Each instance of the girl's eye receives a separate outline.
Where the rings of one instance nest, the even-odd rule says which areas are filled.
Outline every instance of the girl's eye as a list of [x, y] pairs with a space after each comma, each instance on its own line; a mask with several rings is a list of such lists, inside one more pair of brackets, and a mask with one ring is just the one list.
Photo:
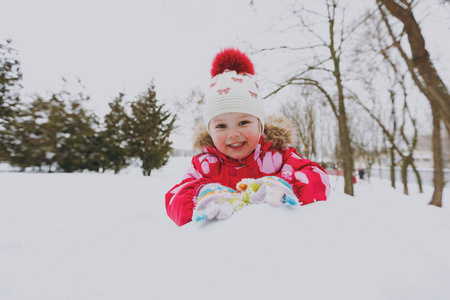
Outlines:
[[219, 124], [215, 127], [221, 129], [226, 128], [226, 125], [222, 124]]
[[242, 121], [241, 120], [240, 125], [245, 125], [251, 122], [247, 121]]

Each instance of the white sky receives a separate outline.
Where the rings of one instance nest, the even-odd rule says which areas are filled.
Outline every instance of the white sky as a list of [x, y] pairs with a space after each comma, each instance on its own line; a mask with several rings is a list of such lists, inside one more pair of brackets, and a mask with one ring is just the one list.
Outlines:
[[[243, 42], [267, 29], [267, 18], [264, 13], [249, 5], [249, 1], [229, 0], [225, 1], [209, 0], [182, 1], [172, 0], [130, 0], [120, 1], [90, 0], [64, 1], [44, 0], [40, 1], [28, 0], [16, 0], [1, 4], [3, 13], [0, 19], [0, 39], [13, 38], [13, 47], [18, 51], [23, 73], [23, 84], [26, 92], [30, 94], [60, 91], [63, 85], [61, 76], [73, 84], [80, 78], [86, 89], [86, 93], [91, 96], [89, 106], [101, 117], [110, 109], [107, 104], [121, 92], [125, 92], [130, 100], [145, 89], [146, 85], [153, 79], [158, 93], [158, 99], [169, 102], [184, 97], [193, 88], [206, 86], [209, 81], [210, 64], [215, 54], [222, 48], [232, 46], [246, 48]], [[267, 4], [266, 11], [273, 12], [279, 6]], [[185, 138], [182, 144], [189, 141]]]
[[[107, 103], [121, 92], [125, 92], [131, 101], [154, 78], [159, 100], [168, 101], [185, 97], [192, 88], [206, 86], [210, 78], [209, 73], [212, 58], [223, 47], [234, 46], [247, 50], [247, 42], [254, 45], [272, 41], [266, 33], [276, 18], [283, 18], [283, 4], [289, 1], [271, 0], [255, 0], [256, 7], [249, 6], [250, 0], [193, 0], [189, 1], [175, 0], [112, 0], [108, 1], [102, 0], [14, 0], [1, 3], [2, 13], [0, 20], [0, 39], [12, 38], [14, 48], [18, 51], [24, 77], [23, 84], [27, 93], [57, 92], [62, 86], [61, 76], [73, 83], [79, 78], [86, 87], [86, 93], [91, 96], [90, 105], [100, 117], [108, 111]], [[270, 69], [267, 62], [262, 63], [258, 57], [253, 57], [256, 69]], [[445, 25], [447, 33], [449, 26], [440, 20], [436, 21], [440, 29]], [[438, 51], [444, 53], [447, 46]]]
[[240, 46], [237, 37], [245, 38], [254, 32], [264, 20], [256, 20], [254, 10], [246, 1], [216, 1], [206, 0], [186, 1], [164, 0], [140, 1], [136, 0], [116, 1], [77, 1], [50, 1], [17, 0], [8, 2], [0, 20], [0, 38], [13, 38], [13, 47], [20, 51], [19, 58], [21, 62], [24, 75], [24, 85], [29, 92], [56, 91], [61, 87], [61, 76], [75, 82], [79, 77], [85, 85], [96, 107], [103, 113], [109, 101], [120, 92], [124, 91], [131, 95], [145, 89], [145, 85], [154, 77], [157, 89], [164, 97], [197, 86], [202, 86], [209, 78], [210, 63], [214, 55], [221, 47], [232, 46]]

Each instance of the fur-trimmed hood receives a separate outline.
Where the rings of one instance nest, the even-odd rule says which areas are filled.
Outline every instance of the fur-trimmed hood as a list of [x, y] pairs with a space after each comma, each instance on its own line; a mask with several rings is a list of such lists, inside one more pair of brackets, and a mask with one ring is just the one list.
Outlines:
[[[272, 116], [267, 117], [265, 121], [264, 136], [263, 143], [268, 142], [272, 143], [272, 148], [283, 148], [288, 146], [292, 146], [295, 142], [295, 131], [292, 123], [286, 118], [282, 116]], [[201, 124], [197, 126], [194, 132], [193, 141], [193, 145], [194, 151], [202, 153], [204, 147], [209, 147], [214, 146], [212, 138], [207, 130], [205, 125]]]

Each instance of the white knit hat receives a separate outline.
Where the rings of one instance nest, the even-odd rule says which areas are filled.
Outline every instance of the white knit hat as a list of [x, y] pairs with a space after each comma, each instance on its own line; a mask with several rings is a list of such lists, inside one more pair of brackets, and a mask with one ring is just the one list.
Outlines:
[[212, 82], [205, 94], [204, 102], [203, 115], [204, 122], [209, 132], [209, 124], [211, 119], [221, 114], [233, 112], [250, 114], [259, 119], [264, 129], [265, 115], [264, 107], [260, 98], [258, 85], [253, 77], [254, 73], [253, 64], [245, 54], [234, 48], [228, 48], [217, 54], [213, 62], [211, 73], [213, 77]]

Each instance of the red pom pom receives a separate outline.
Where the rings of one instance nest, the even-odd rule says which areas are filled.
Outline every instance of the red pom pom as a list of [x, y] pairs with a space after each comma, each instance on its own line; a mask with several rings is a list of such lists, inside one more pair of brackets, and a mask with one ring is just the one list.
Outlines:
[[253, 64], [246, 54], [242, 52], [237, 49], [231, 48], [227, 48], [220, 52], [216, 55], [213, 61], [211, 72], [212, 77], [222, 73], [226, 70], [230, 70], [235, 71], [238, 73], [246, 73], [254, 75], [254, 69]]

